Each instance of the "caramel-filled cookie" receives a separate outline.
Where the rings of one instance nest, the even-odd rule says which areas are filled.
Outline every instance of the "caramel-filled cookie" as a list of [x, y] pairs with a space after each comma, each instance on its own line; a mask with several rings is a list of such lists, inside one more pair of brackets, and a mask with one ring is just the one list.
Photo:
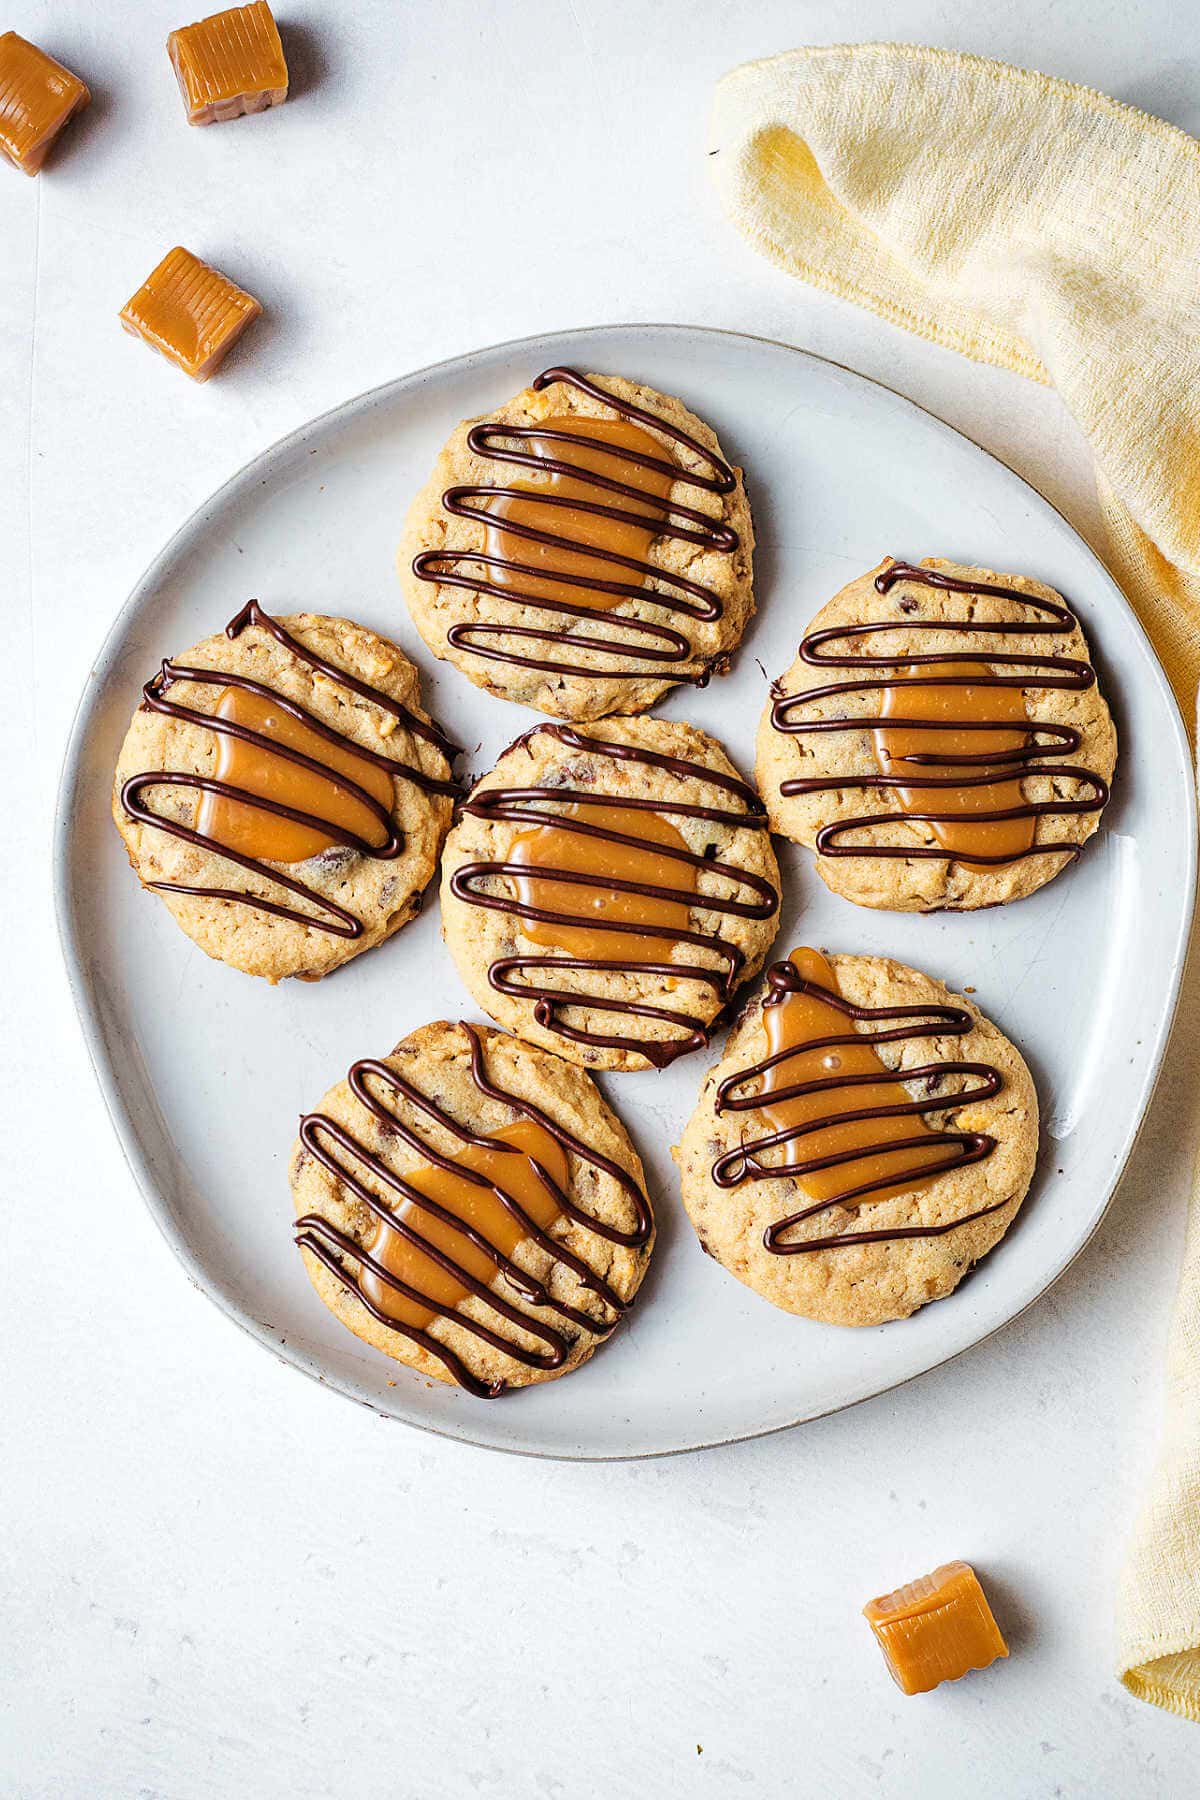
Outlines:
[[675, 1151], [684, 1203], [704, 1249], [742, 1282], [783, 1310], [834, 1325], [874, 1325], [906, 1316], [950, 1292], [1007, 1231], [1030, 1185], [1038, 1147], [1038, 1106], [1032, 1079], [1019, 1051], [970, 1002], [930, 977], [883, 957], [822, 954], [802, 948], [769, 969], [765, 991], [748, 1007], [729, 1038], [723, 1057], [705, 1078], [697, 1106]]
[[411, 508], [398, 558], [402, 585], [414, 621], [430, 649], [488, 691], [557, 717], [578, 721], [643, 711], [675, 684], [703, 685], [724, 667], [754, 609], [751, 570], [753, 528], [741, 472], [726, 462], [714, 432], [679, 401], [626, 378], [548, 369], [510, 402], [457, 428]]
[[208, 955], [274, 983], [287, 975], [316, 979], [387, 938], [417, 913], [450, 821], [453, 794], [449, 742], [421, 708], [416, 669], [395, 645], [348, 620], [305, 613], [274, 620], [253, 600], [219, 633], [167, 661], [145, 686], [120, 754], [113, 791], [113, 817], [141, 883], [161, 896], [181, 927]]
[[289, 1162], [298, 1244], [317, 1294], [350, 1331], [401, 1363], [483, 1398], [564, 1375], [584, 1363], [613, 1330], [639, 1287], [651, 1254], [654, 1226], [640, 1161], [621, 1125], [585, 1072], [492, 1028], [438, 1021], [409, 1034], [386, 1058], [359, 1060], [303, 1122]]
[[1072, 863], [1099, 823], [1116, 762], [1116, 736], [1079, 624], [1060, 594], [1033, 579], [929, 558], [917, 567], [889, 559], [845, 587], [812, 621], [793, 664], [775, 686], [759, 728], [756, 775], [774, 830], [816, 850], [817, 871], [830, 889], [865, 907], [906, 911], [967, 910], [1016, 900], [1035, 891]]
[[476, 1002], [503, 1025], [575, 1062], [602, 1070], [659, 1068], [704, 1044], [738, 986], [760, 969], [777, 927], [780, 879], [762, 805], [713, 737], [677, 721], [609, 719], [592, 726], [544, 725], [516, 741], [463, 803], [442, 859], [442, 932], [461, 976]]

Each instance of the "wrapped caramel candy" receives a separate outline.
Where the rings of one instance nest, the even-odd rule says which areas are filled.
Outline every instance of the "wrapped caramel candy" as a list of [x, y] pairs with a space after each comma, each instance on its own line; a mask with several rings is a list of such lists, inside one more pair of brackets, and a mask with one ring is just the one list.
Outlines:
[[863, 1610], [879, 1643], [893, 1679], [906, 1695], [928, 1692], [944, 1681], [956, 1680], [971, 1670], [984, 1668], [1009, 1653], [973, 1569], [963, 1561], [954, 1561], [938, 1567], [933, 1573], [869, 1602]]
[[263, 311], [260, 302], [182, 247], [173, 247], [119, 314], [124, 330], [143, 339], [197, 382], [206, 381], [245, 329]]
[[90, 103], [90, 94], [86, 84], [57, 61], [11, 30], [0, 35], [0, 151], [19, 169], [36, 176], [56, 138], [70, 119]]
[[171, 32], [166, 43], [191, 125], [207, 125], [262, 111], [286, 101], [288, 90], [288, 70], [279, 33], [267, 0], [256, 0], [251, 4], [231, 9]]

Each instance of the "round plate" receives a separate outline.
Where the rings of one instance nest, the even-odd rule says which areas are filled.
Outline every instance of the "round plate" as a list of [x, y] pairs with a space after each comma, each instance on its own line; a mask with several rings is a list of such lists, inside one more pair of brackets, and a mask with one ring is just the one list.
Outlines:
[[[933, 1367], [991, 1333], [1042, 1294], [1096, 1229], [1129, 1153], [1154, 1083], [1177, 995], [1195, 880], [1194, 802], [1186, 739], [1167, 682], [1133, 613], [1102, 565], [1057, 512], [1007, 467], [908, 401], [843, 368], [776, 343], [691, 328], [628, 326], [555, 334], [482, 351], [397, 380], [322, 417], [256, 459], [192, 517], [145, 574], [111, 630], [73, 728], [60, 794], [55, 883], [64, 950], [82, 1025], [117, 1132], [152, 1213], [192, 1280], [267, 1348], [345, 1395], [409, 1423], [485, 1446], [560, 1457], [612, 1458], [672, 1452], [771, 1431], [846, 1406]], [[703, 1254], [682, 1211], [670, 1155], [712, 1052], [681, 1060], [667, 1072], [602, 1079], [646, 1162], [661, 1233], [650, 1272], [631, 1318], [579, 1374], [489, 1403], [419, 1379], [346, 1333], [314, 1296], [292, 1243], [286, 1160], [298, 1118], [359, 1055], [379, 1054], [429, 1018], [477, 1016], [440, 941], [437, 908], [324, 983], [267, 986], [208, 960], [134, 880], [108, 813], [111, 771], [140, 688], [162, 659], [221, 627], [252, 594], [274, 612], [343, 613], [396, 639], [423, 669], [427, 702], [481, 771], [537, 716], [485, 695], [425, 652], [407, 618], [393, 564], [406, 506], [457, 420], [488, 411], [552, 364], [635, 377], [684, 400], [717, 430], [726, 453], [745, 467], [756, 519], [758, 612], [729, 676], [702, 692], [677, 690], [660, 709], [716, 733], [747, 772], [768, 678], [788, 665], [807, 621], [843, 583], [889, 554], [915, 561], [929, 554], [1038, 576], [1068, 596], [1088, 634], [1121, 737], [1114, 800], [1080, 862], [1034, 896], [999, 910], [927, 917], [862, 911], [826, 891], [807, 853], [783, 844], [784, 904], [779, 954], [802, 940], [842, 952], [890, 954], [962, 989], [1023, 1049], [1039, 1087], [1044, 1125], [1040, 1169], [1019, 1221], [958, 1292], [901, 1323], [847, 1331], [787, 1316], [753, 1295]]]

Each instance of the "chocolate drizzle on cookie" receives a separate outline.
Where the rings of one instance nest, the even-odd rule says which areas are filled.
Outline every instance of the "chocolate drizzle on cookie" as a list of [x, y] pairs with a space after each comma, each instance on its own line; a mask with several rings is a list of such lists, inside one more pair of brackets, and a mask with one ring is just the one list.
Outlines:
[[[791, 1181], [807, 1190], [812, 1202], [771, 1224], [762, 1235], [765, 1248], [776, 1255], [800, 1255], [864, 1244], [941, 1236], [1005, 1208], [1013, 1196], [941, 1222], [844, 1231], [783, 1242], [786, 1233], [823, 1213], [921, 1191], [941, 1175], [987, 1159], [997, 1144], [987, 1133], [927, 1125], [929, 1115], [950, 1114], [996, 1096], [1004, 1086], [1003, 1076], [989, 1063], [961, 1060], [935, 1062], [889, 1070], [872, 1046], [971, 1033], [976, 1022], [967, 1008], [953, 1005], [858, 1006], [841, 996], [832, 967], [813, 950], [799, 950], [770, 968], [763, 1014], [770, 1054], [718, 1084], [716, 1114], [750, 1114], [771, 1129], [716, 1157], [710, 1173], [718, 1187], [733, 1188], [745, 1181]], [[807, 1138], [809, 1155], [794, 1153]], [[913, 1086], [923, 1090], [918, 1100], [909, 1095]]]
[[[486, 1073], [483, 1041], [476, 1027], [463, 1022], [474, 1086], [482, 1097], [516, 1113], [565, 1153], [618, 1184], [628, 1200], [633, 1224], [628, 1230], [594, 1217], [572, 1199], [566, 1180], [557, 1181], [543, 1162], [496, 1135], [471, 1132], [388, 1062], [365, 1058], [353, 1064], [347, 1080], [357, 1101], [382, 1129], [425, 1158], [424, 1172], [441, 1171], [485, 1195], [494, 1217], [491, 1236], [413, 1184], [414, 1169], [401, 1174], [340, 1124], [319, 1111], [301, 1119], [300, 1142], [346, 1192], [370, 1211], [377, 1228], [371, 1249], [316, 1212], [296, 1220], [296, 1244], [317, 1259], [381, 1325], [398, 1332], [442, 1363], [456, 1383], [479, 1398], [496, 1398], [507, 1389], [505, 1381], [486, 1382], [474, 1375], [460, 1356], [422, 1325], [400, 1317], [396, 1309], [417, 1308], [420, 1317], [449, 1319], [482, 1342], [532, 1369], [550, 1371], [561, 1368], [579, 1332], [603, 1339], [614, 1329], [627, 1305], [605, 1278], [545, 1227], [502, 1184], [506, 1162], [524, 1163], [551, 1201], [553, 1211], [611, 1244], [640, 1249], [650, 1241], [654, 1223], [648, 1200], [633, 1175], [574, 1135], [537, 1106], [496, 1084]], [[608, 1315], [600, 1319], [550, 1293], [550, 1275], [541, 1281], [519, 1267], [496, 1237], [502, 1219], [510, 1246], [530, 1239], [602, 1301]], [[408, 1282], [371, 1251], [390, 1233], [408, 1247], [410, 1272], [421, 1265], [439, 1270], [463, 1297], [473, 1296], [499, 1317], [496, 1325]], [[427, 1141], [394, 1107], [397, 1096], [458, 1141], [458, 1153], [444, 1154]], [[556, 1315], [575, 1330], [569, 1337], [507, 1298], [495, 1285], [497, 1277], [521, 1299]], [[486, 1280], [465, 1265], [470, 1247], [482, 1257]], [[430, 1229], [434, 1221], [451, 1230], [435, 1241]], [[469, 1163], [462, 1158], [470, 1149], [483, 1153]]]
[[[412, 569], [419, 579], [484, 595], [550, 617], [530, 624], [478, 618], [453, 624], [447, 632], [447, 644], [491, 661], [559, 676], [595, 677], [601, 670], [546, 651], [548, 646], [573, 646], [634, 666], [602, 670], [607, 679], [648, 680], [665, 674], [703, 687], [713, 668], [682, 672], [673, 667], [695, 654], [685, 630], [620, 613], [611, 632], [582, 631], [581, 625], [630, 600], [651, 604], [665, 613], [710, 623], [722, 616], [722, 602], [711, 587], [648, 562], [644, 554], [653, 538], [665, 538], [732, 555], [740, 542], [733, 528], [669, 497], [677, 484], [720, 496], [736, 489], [736, 475], [727, 463], [682, 429], [598, 386], [572, 369], [557, 367], [542, 372], [532, 384], [537, 392], [559, 382], [602, 403], [629, 428], [614, 443], [611, 423], [576, 414], [528, 426], [486, 421], [471, 428], [466, 442], [473, 455], [550, 478], [542, 487], [512, 481], [449, 487], [441, 504], [452, 517], [484, 522], [489, 542], [481, 549], [425, 550], [414, 559]], [[696, 471], [665, 455], [651, 432], [664, 436], [704, 465]], [[604, 472], [615, 458], [627, 480]], [[640, 553], [629, 554], [631, 529]]]
[[[309, 913], [243, 890], [160, 882], [147, 884], [158, 890], [235, 902], [351, 941], [362, 936], [364, 926], [357, 917], [300, 880], [193, 827], [155, 812], [143, 796], [155, 787], [182, 788], [227, 800], [308, 828], [367, 857], [390, 860], [400, 855], [404, 845], [387, 806], [344, 773], [335, 777], [340, 788], [376, 822], [382, 841], [372, 842], [332, 820], [217, 778], [183, 771], [161, 769], [142, 772], [124, 782], [119, 800], [127, 816], [236, 864], [319, 909]], [[187, 666], [167, 660], [143, 689], [142, 708], [244, 743], [264, 756], [289, 763], [311, 775], [329, 778], [330, 770], [321, 760], [217, 713], [200, 711], [168, 696], [181, 683], [246, 693], [268, 702], [311, 735], [427, 793], [454, 796], [457, 784], [368, 748], [331, 727], [269, 685], [228, 670]], [[443, 733], [380, 690], [332, 665], [293, 637], [253, 599], [226, 626], [226, 636], [234, 641], [250, 626], [268, 634], [301, 663], [383, 711], [403, 730], [429, 743], [449, 764], [457, 751]]]
[[[780, 899], [771, 881], [725, 861], [588, 820], [588, 810], [704, 820], [731, 829], [767, 830], [765, 810], [757, 795], [741, 780], [699, 763], [588, 735], [559, 724], [542, 726], [517, 743], [525, 744], [540, 731], [584, 755], [663, 770], [677, 779], [719, 789], [736, 803], [724, 806], [665, 798], [629, 797], [579, 786], [480, 787], [461, 805], [461, 812], [483, 820], [547, 828], [595, 844], [594, 871], [542, 866], [537, 875], [545, 884], [577, 890], [582, 908], [602, 906], [606, 897], [636, 897], [667, 907], [688, 903], [686, 888], [607, 874], [603, 857], [650, 849], [697, 883], [704, 878], [734, 887], [734, 895], [693, 887], [689, 904], [701, 911], [758, 920], [772, 918]], [[662, 942], [662, 959], [637, 954], [516, 954], [493, 961], [487, 973], [491, 988], [508, 997], [532, 1002], [536, 1023], [573, 1044], [636, 1053], [659, 1069], [705, 1044], [720, 1014], [710, 1024], [684, 1011], [635, 997], [595, 995], [571, 976], [615, 974], [633, 984], [640, 977], [699, 982], [715, 992], [723, 1011], [739, 982], [745, 958], [738, 946], [716, 932], [689, 929], [686, 923], [648, 923], [628, 906], [620, 917], [604, 916], [601, 934]], [[511, 860], [467, 862], [453, 871], [449, 887], [458, 900], [553, 929], [587, 930], [590, 915], [521, 900], [518, 884], [529, 877], [529, 864]], [[666, 1038], [642, 1038], [627, 1032], [595, 1033], [570, 1023], [563, 1015], [573, 1008], [662, 1022], [680, 1034]], [[668, 952], [677, 943], [710, 953], [717, 961], [672, 962]], [[734, 897], [739, 889], [754, 898]]]
[[[790, 736], [874, 730], [880, 773], [787, 779], [779, 786], [782, 797], [860, 789], [896, 796], [897, 808], [829, 822], [816, 833], [816, 850], [824, 856], [952, 860], [977, 869], [1002, 866], [1035, 854], [1076, 859], [1082, 846], [1065, 840], [1034, 842], [1037, 819], [1098, 813], [1109, 800], [1109, 786], [1095, 770], [1059, 760], [1079, 750], [1083, 734], [1074, 726], [1029, 718], [1006, 697], [990, 710], [1008, 715], [988, 718], [984, 690], [1088, 690], [1096, 680], [1091, 663], [1073, 657], [992, 650], [988, 639], [1071, 635], [1078, 623], [1067, 606], [1011, 587], [970, 581], [935, 570], [893, 561], [875, 577], [875, 589], [884, 596], [899, 582], [946, 592], [1003, 599], [1035, 617], [991, 620], [916, 618], [917, 602], [901, 598], [902, 617], [829, 627], [806, 635], [799, 647], [799, 659], [813, 667], [855, 671], [853, 678], [789, 695], [776, 686], [771, 717], [775, 730]], [[970, 638], [970, 646], [958, 652], [861, 654], [862, 646], [882, 633], [956, 633]], [[806, 717], [807, 708], [832, 696], [874, 693], [880, 696], [880, 713], [822, 718]], [[921, 845], [873, 843], [864, 833], [903, 822], [928, 825], [937, 841]], [[1027, 800], [1020, 783], [1039, 776], [1054, 782], [1053, 799]], [[959, 801], [954, 811], [923, 810], [923, 793]], [[1079, 784], [1074, 797], [1060, 797], [1059, 782]], [[910, 716], [905, 717], [904, 695], [914, 690]], [[926, 695], [938, 689], [947, 697], [940, 705]], [[968, 732], [984, 749], [967, 750]]]

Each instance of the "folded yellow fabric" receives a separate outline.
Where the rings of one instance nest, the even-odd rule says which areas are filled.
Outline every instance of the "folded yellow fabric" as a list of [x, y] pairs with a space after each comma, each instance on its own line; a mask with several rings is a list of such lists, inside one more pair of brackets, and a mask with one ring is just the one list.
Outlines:
[[[722, 79], [716, 94], [709, 163], [732, 220], [762, 252], [802, 279], [865, 306], [908, 330], [1053, 386], [1092, 443], [1113, 571], [1139, 611], [1192, 727], [1200, 672], [1200, 144], [1170, 125], [1084, 87], [976, 57], [906, 45], [868, 44], [804, 49], [737, 69]], [[1185, 1262], [1171, 1337], [1164, 1449], [1125, 1573], [1118, 1611], [1119, 1674], [1133, 1693], [1200, 1720], [1200, 1185], [1192, 1195]], [[1200, 1020], [1185, 998], [1171, 1053], [1200, 1072]]]

